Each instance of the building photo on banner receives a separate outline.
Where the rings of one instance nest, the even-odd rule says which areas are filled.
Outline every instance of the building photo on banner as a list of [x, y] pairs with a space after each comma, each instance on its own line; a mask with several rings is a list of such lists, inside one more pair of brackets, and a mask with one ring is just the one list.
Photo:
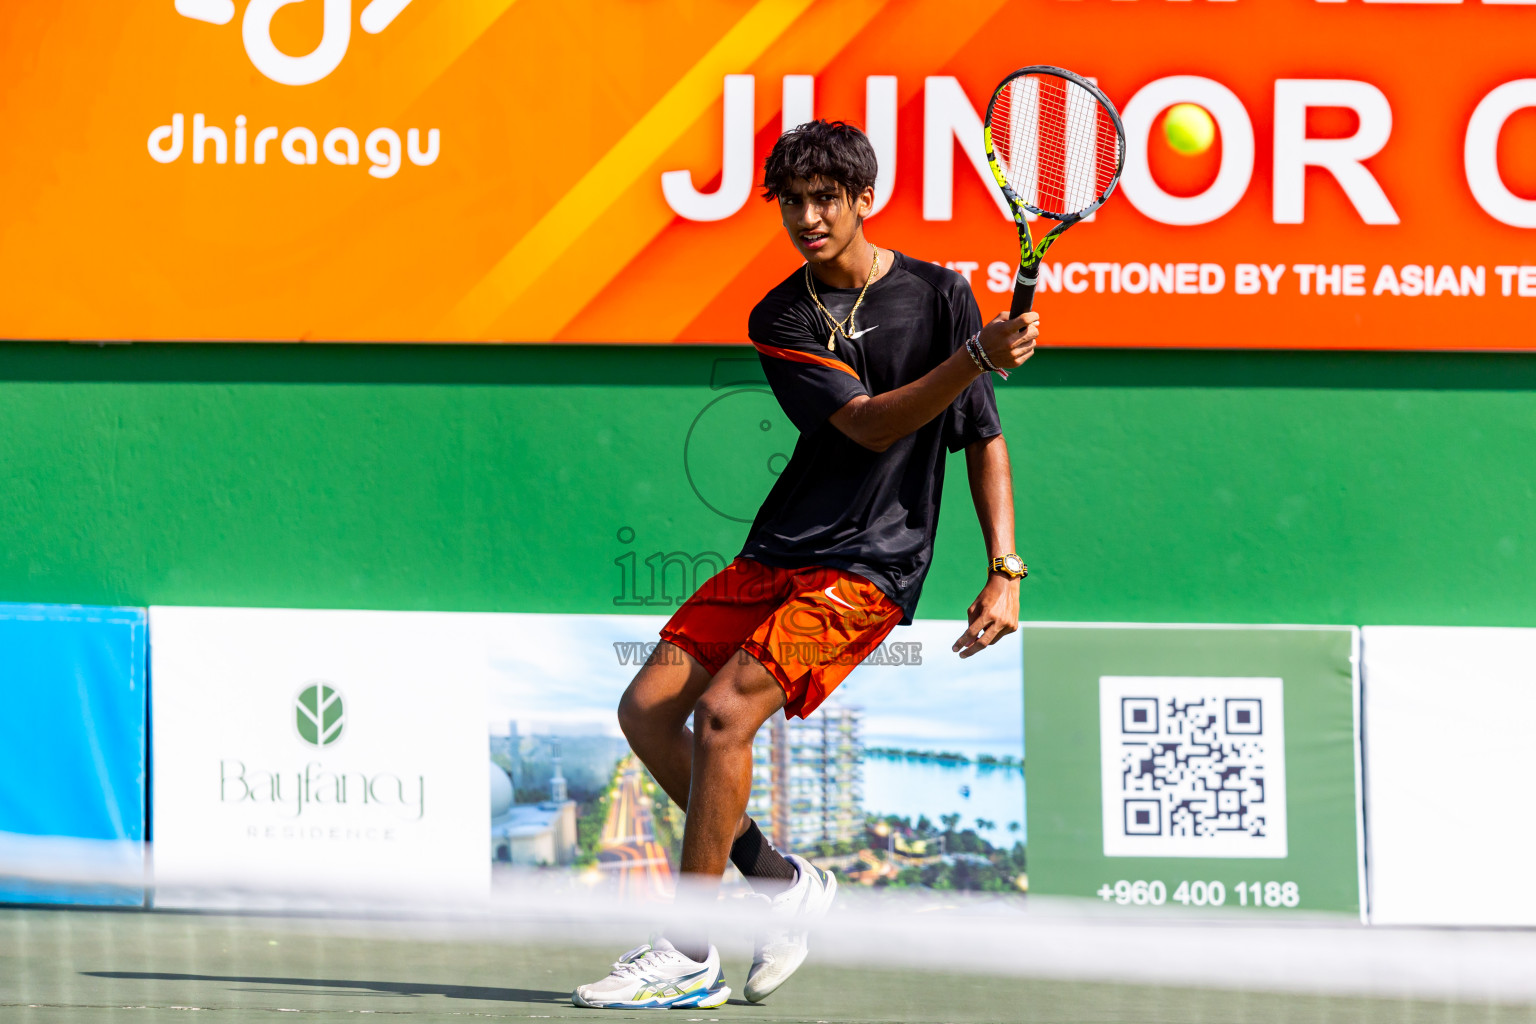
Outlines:
[[[922, 619], [893, 633], [814, 715], [804, 720], [775, 715], [757, 734], [749, 811], [779, 848], [805, 856], [854, 885], [1018, 892], [1024, 885], [1023, 720], [1017, 642], [1004, 642], [984, 657], [961, 663], [948, 649], [964, 622]], [[662, 615], [525, 615], [499, 616], [504, 628], [493, 651], [489, 735], [492, 766], [492, 858], [499, 863], [570, 866], [575, 883], [644, 899], [671, 895], [681, 852], [683, 814], [630, 751], [618, 730], [615, 711], [625, 687], [653, 650]]]
[[[1072, 251], [1043, 263], [1040, 291], [1051, 296], [1054, 346], [1529, 349], [1536, 273], [1525, 235], [1536, 223], [1536, 91], [1527, 53], [1536, 13], [1520, 3], [1410, 4], [1276, 0], [1266, 3], [873, 2], [647, 5], [595, 0], [573, 34], [561, 0], [389, 0], [361, 7], [356, 32], [333, 3], [249, 3], [240, 17], [230, 0], [135, 0], [107, 5], [68, 0], [0, 10], [0, 127], [14, 153], [49, 154], [0, 166], [11, 223], [0, 239], [0, 335], [11, 338], [641, 342], [740, 342], [755, 298], [796, 269], [773, 208], [754, 197], [761, 160], [781, 131], [814, 117], [845, 118], [867, 129], [880, 160], [873, 215], [882, 235], [967, 277], [984, 310], [1004, 305], [1016, 257], [1008, 213], [988, 174], [980, 122], [991, 87], [1035, 51], [1094, 80], [1124, 114], [1126, 165], [1115, 199], [1077, 229]], [[1049, 47], [998, 47], [1022, 23]], [[1424, 317], [1455, 316], [1459, 330], [1423, 332]], [[1435, 52], [1433, 75], [1401, 54]], [[532, 140], [556, 140], [543, 160], [527, 158]]]

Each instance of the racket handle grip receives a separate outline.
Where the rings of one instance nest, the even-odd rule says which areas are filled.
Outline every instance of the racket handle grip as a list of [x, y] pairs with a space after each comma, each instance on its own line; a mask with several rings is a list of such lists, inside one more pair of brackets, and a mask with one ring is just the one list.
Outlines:
[[1038, 265], [1027, 272], [1021, 264], [1016, 277], [1010, 313], [1010, 319], [1016, 318], [1023, 313], [1031, 310], [1033, 298], [1038, 280]]

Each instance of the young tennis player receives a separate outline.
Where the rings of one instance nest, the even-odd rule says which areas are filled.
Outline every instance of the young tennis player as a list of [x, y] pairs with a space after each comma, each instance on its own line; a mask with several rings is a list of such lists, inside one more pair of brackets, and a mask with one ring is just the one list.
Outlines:
[[[751, 313], [747, 329], [775, 395], [800, 434], [791, 459], [768, 494], [736, 559], [687, 601], [660, 632], [663, 642], [623, 695], [618, 714], [624, 735], [660, 785], [687, 811], [681, 866], [683, 886], [713, 893], [729, 860], [768, 903], [770, 931], [760, 938], [744, 990], [748, 1000], [760, 1001], [782, 984], [807, 956], [806, 927], [833, 902], [835, 879], [803, 858], [777, 851], [745, 812], [751, 788], [753, 738], [772, 714], [808, 717], [897, 623], [909, 623], [932, 558], [947, 451], [962, 450], [990, 564], [976, 571], [985, 581], [953, 650], [968, 658], [1017, 628], [1022, 563], [1015, 553], [1010, 467], [989, 375], [1018, 367], [1033, 354], [1039, 316], [998, 317], [985, 327], [967, 282], [949, 270], [871, 244], [862, 227], [874, 199], [876, 156], [864, 133], [842, 122], [813, 121], [783, 134], [766, 160], [763, 190], [778, 204], [785, 230], [806, 264], [769, 292]], [[605, 979], [576, 988], [572, 1002], [587, 1007], [716, 1007], [729, 997], [717, 952], [702, 928], [673, 930], [623, 955]]]

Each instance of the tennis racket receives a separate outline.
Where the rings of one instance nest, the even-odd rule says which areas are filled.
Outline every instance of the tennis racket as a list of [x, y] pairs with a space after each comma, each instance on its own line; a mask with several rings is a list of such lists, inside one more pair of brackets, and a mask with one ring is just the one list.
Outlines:
[[[1093, 83], [1066, 69], [1044, 65], [1021, 68], [1007, 76], [995, 91], [988, 106], [984, 135], [986, 154], [991, 170], [1011, 209], [1018, 228], [1021, 255], [1009, 318], [1014, 318], [1031, 309], [1041, 260], [1054, 241], [1069, 227], [1092, 214], [1110, 197], [1122, 173], [1126, 139], [1118, 110]], [[1058, 222], [1036, 246], [1026, 219], [1030, 213]]]

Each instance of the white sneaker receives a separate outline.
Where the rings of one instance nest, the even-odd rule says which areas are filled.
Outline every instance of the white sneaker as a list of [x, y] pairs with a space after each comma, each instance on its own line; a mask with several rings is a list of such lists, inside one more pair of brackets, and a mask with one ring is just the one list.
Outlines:
[[797, 869], [796, 883], [770, 900], [768, 929], [758, 938], [744, 992], [747, 999], [754, 1003], [760, 1002], [784, 983], [804, 961], [808, 953], [808, 926], [826, 913], [835, 899], [837, 879], [798, 855], [791, 854], [786, 857]]
[[625, 953], [614, 965], [610, 974], [596, 983], [578, 986], [572, 993], [572, 1002], [577, 1007], [626, 1009], [713, 1008], [724, 1005], [732, 991], [725, 985], [717, 950], [712, 945], [704, 963], [696, 962], [675, 949], [665, 938], [658, 938]]

